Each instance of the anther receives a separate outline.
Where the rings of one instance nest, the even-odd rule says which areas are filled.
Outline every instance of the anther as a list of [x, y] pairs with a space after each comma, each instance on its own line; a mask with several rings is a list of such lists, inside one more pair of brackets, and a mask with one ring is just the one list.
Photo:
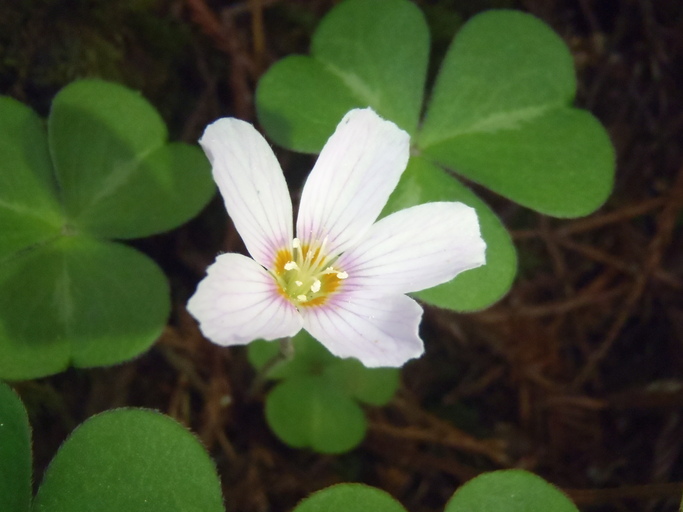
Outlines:
[[301, 247], [301, 243], [299, 239], [297, 238], [293, 238], [292, 243], [292, 247], [297, 249]]
[[297, 298], [300, 302], [306, 302], [307, 300], [307, 296], [305, 295], [298, 295]]
[[319, 292], [321, 288], [321, 281], [317, 279], [316, 279], [311, 286], [311, 291], [315, 293]]
[[344, 271], [340, 272], [339, 271], [336, 275], [338, 279], [339, 278], [341, 280], [348, 278], [348, 273]]
[[284, 269], [288, 271], [290, 270], [299, 269], [298, 265], [293, 261], [289, 261], [284, 265]]

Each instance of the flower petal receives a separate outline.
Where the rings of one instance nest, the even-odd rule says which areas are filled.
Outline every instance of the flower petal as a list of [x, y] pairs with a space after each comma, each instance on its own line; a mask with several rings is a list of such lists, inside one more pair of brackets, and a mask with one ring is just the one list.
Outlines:
[[296, 334], [302, 328], [302, 318], [293, 305], [277, 292], [276, 284], [272, 276], [253, 260], [243, 255], [229, 253], [218, 256], [215, 263], [208, 268], [207, 275], [199, 284], [197, 290], [188, 302], [187, 309], [199, 322], [202, 333], [213, 342], [224, 346], [246, 344], [258, 338], [271, 340]]
[[292, 237], [292, 207], [290, 195], [280, 166], [268, 143], [251, 124], [232, 118], [223, 118], [209, 125], [199, 141], [212, 164], [214, 178], [224, 199], [226, 209], [252, 257], [267, 268], [272, 268], [277, 250], [290, 245]]
[[397, 295], [381, 297], [342, 293], [335, 296], [324, 306], [303, 309], [304, 328], [333, 354], [341, 358], [352, 357], [357, 358], [367, 367], [400, 367], [410, 359], [418, 357], [424, 352], [423, 344], [418, 333], [418, 329], [422, 314], [422, 308], [412, 299], [404, 295]]
[[436, 202], [416, 206], [397, 212], [382, 219], [375, 224], [359, 244], [342, 255], [335, 265], [349, 274], [344, 283], [344, 290], [358, 290], [379, 295], [413, 292], [432, 287], [450, 280], [461, 272], [484, 264], [486, 244], [481, 237], [478, 219], [475, 210], [461, 203], [449, 202]]
[[372, 225], [388, 200], [407, 164], [409, 156], [409, 135], [391, 122], [382, 119], [371, 109], [355, 109], [346, 114], [324, 147], [303, 189], [297, 224], [297, 235], [304, 243], [326, 240], [326, 253], [339, 254], [345, 250]]

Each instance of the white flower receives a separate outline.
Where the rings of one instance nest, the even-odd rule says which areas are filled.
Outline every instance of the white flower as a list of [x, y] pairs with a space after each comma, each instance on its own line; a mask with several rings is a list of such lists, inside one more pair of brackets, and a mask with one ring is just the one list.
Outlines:
[[233, 253], [219, 255], [188, 304], [188, 310], [199, 322], [202, 333], [219, 345], [242, 345], [259, 338], [270, 340], [291, 336], [304, 328], [336, 356], [357, 358], [368, 367], [399, 366], [424, 352], [418, 330], [423, 308], [405, 294], [448, 282], [460, 272], [485, 264], [485, 246], [474, 209], [460, 203], [442, 202], [423, 204], [394, 213], [374, 223], [406, 167], [409, 156], [409, 135], [370, 109], [356, 109], [347, 113], [323, 149], [303, 189], [294, 239], [292, 204], [282, 171], [269, 145], [251, 124], [232, 118], [221, 119], [208, 126], [200, 142], [212, 164], [214, 176], [231, 217], [252, 258]]

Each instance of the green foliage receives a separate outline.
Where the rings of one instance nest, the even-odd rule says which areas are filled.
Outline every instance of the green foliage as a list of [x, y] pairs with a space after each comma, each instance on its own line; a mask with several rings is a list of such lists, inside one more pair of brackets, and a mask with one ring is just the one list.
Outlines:
[[[220, 483], [213, 464], [201, 445], [186, 429], [170, 418], [160, 413], [138, 409], [121, 409], [105, 412], [90, 418], [76, 429], [62, 445], [47, 470], [31, 506], [31, 468], [30, 429], [26, 412], [20, 400], [9, 387], [0, 382], [0, 506], [4, 512], [69, 512], [138, 510], [166, 512], [223, 512]], [[268, 416], [282, 416], [283, 439], [293, 446], [312, 446], [331, 453], [342, 451], [346, 439], [361, 440], [364, 419], [358, 405], [321, 375], [293, 375], [270, 395], [276, 395], [281, 388], [284, 399], [268, 406]], [[447, 503], [444, 512], [579, 512], [560, 491], [537, 476], [521, 470], [504, 470], [480, 475], [462, 486]], [[380, 512], [406, 512], [402, 505], [384, 491], [360, 484], [339, 484], [316, 492], [302, 501], [292, 512], [350, 512], [370, 510]], [[329, 402], [342, 404], [331, 409], [327, 407]], [[296, 422], [305, 425], [303, 429], [295, 427]], [[300, 408], [300, 402], [313, 404]]]
[[[143, 98], [127, 89], [104, 81], [77, 81], [61, 91], [54, 99], [48, 123], [49, 143], [65, 212], [72, 229], [107, 238], [138, 238], [172, 229], [197, 214], [215, 191], [205, 159], [199, 148], [178, 143], [168, 144], [166, 126], [156, 110]], [[125, 115], [120, 111], [125, 104]]]
[[442, 65], [417, 143], [427, 157], [525, 206], [554, 216], [571, 217], [585, 215], [595, 210], [605, 201], [613, 186], [614, 153], [608, 137], [600, 123], [587, 112], [569, 107], [576, 93], [572, 56], [563, 41], [548, 27], [531, 16], [516, 11], [490, 11], [474, 18], [458, 33]]
[[361, 484], [340, 484], [326, 488], [311, 495], [304, 499], [292, 512], [365, 512], [369, 511], [378, 512], [406, 512], [404, 507], [387, 493], [381, 490]]
[[169, 417], [156, 412], [133, 409], [121, 409], [103, 413], [89, 419], [75, 430], [62, 446], [48, 468], [35, 499], [33, 512], [73, 512], [97, 510], [101, 512], [131, 510], [175, 512], [223, 512], [220, 484], [213, 463], [199, 442], [183, 427]]
[[269, 394], [266, 401], [266, 419], [277, 436], [290, 446], [297, 448], [309, 447], [320, 453], [339, 453], [347, 451], [361, 442], [365, 434], [366, 425], [363, 412], [353, 399], [322, 375], [302, 375], [287, 379], [277, 385]]
[[45, 244], [38, 245], [5, 262], [0, 274], [0, 372], [5, 378], [18, 379], [39, 375], [47, 375], [66, 368], [70, 364], [80, 367], [111, 365], [130, 358], [144, 351], [159, 335], [166, 321], [170, 307], [168, 284], [160, 268], [146, 256], [126, 246], [85, 236], [63, 236]]
[[62, 445], [49, 466], [31, 507], [31, 463], [30, 430], [26, 411], [21, 401], [7, 385], [0, 381], [0, 510], [7, 512], [86, 512], [96, 510], [102, 512], [138, 511], [161, 512], [224, 512], [220, 483], [212, 461], [196, 438], [173, 419], [156, 412], [138, 409], [118, 409], [94, 416], [78, 427]]
[[428, 28], [418, 8], [408, 1], [391, 2], [374, 1], [344, 2], [330, 12], [319, 25], [311, 44], [312, 57], [296, 56], [288, 57], [275, 64], [262, 78], [257, 89], [256, 104], [259, 119], [274, 140], [285, 147], [305, 152], [318, 152], [345, 113], [355, 107], [370, 105], [381, 115], [391, 120], [411, 134], [416, 132], [421, 107], [429, 48]]
[[3, 157], [0, 161], [0, 229], [4, 236], [0, 237], [0, 261], [29, 246], [58, 236], [63, 222], [63, 218], [56, 192], [56, 184], [51, 169], [49, 149], [41, 121], [35, 113], [16, 100], [0, 96], [0, 153]]
[[0, 382], [0, 509], [4, 512], [29, 512], [31, 500], [31, 437], [27, 414], [19, 397], [4, 383]]
[[571, 56], [564, 42], [539, 20], [529, 15], [509, 10], [491, 11], [475, 16], [460, 29], [442, 63], [423, 122], [419, 122], [428, 57], [429, 36], [423, 15], [409, 0], [345, 0], [328, 13], [313, 36], [310, 56], [290, 56], [275, 64], [261, 79], [256, 95], [258, 116], [267, 132], [279, 144], [302, 153], [319, 151], [344, 113], [351, 108], [369, 106], [410, 133], [413, 141], [413, 154], [405, 176], [384, 213], [439, 199], [461, 201], [477, 208], [487, 246], [487, 266], [464, 273], [451, 282], [417, 295], [424, 301], [455, 310], [478, 310], [496, 301], [509, 289], [516, 271], [516, 257], [508, 233], [488, 206], [446, 171], [452, 171], [534, 210], [566, 218], [588, 214], [604, 203], [613, 185], [614, 152], [605, 130], [590, 113], [570, 107], [577, 89]]
[[402, 209], [408, 204], [418, 204], [437, 201], [460, 201], [472, 207], [477, 211], [482, 235], [487, 242], [486, 265], [461, 273], [453, 280], [433, 288], [419, 292], [415, 295], [422, 300], [441, 307], [462, 310], [482, 309], [503, 296], [510, 287], [515, 276], [517, 265], [517, 256], [508, 231], [491, 209], [476, 195], [459, 181], [454, 179], [445, 171], [424, 157], [417, 156], [410, 159], [408, 166], [384, 210], [383, 215]]
[[458, 489], [446, 506], [444, 512], [577, 512], [576, 506], [559, 490], [541, 478], [531, 473], [521, 470], [503, 470], [483, 474], [471, 480]]
[[[531, 473], [520, 470], [503, 470], [483, 474], [471, 480], [458, 489], [446, 505], [444, 512], [577, 512], [579, 511], [564, 494], [541, 478]], [[311, 495], [300, 503], [292, 512], [359, 512], [369, 510], [376, 512], [406, 512], [404, 507], [384, 491], [359, 484], [341, 484], [326, 488]]]
[[83, 367], [114, 364], [133, 357], [147, 349], [160, 333], [170, 310], [167, 283], [162, 271], [146, 256], [128, 247], [105, 240], [109, 238], [135, 238], [169, 230], [197, 214], [214, 192], [208, 163], [198, 148], [180, 144], [168, 144], [166, 127], [156, 111], [138, 94], [119, 85], [86, 79], [67, 86], [55, 97], [45, 132], [43, 121], [28, 107], [8, 97], [0, 97], [0, 227], [0, 277], [0, 377], [11, 379], [35, 378], [60, 371], [70, 364]]
[[366, 426], [364, 414], [357, 402], [380, 406], [390, 401], [399, 385], [399, 371], [394, 368], [366, 368], [357, 360], [336, 358], [306, 332], [302, 331], [292, 339], [293, 352], [288, 359], [280, 357], [277, 343], [261, 341], [252, 342], [248, 348], [249, 359], [253, 366], [265, 373], [266, 378], [281, 380], [268, 395], [266, 401], [266, 418], [273, 432], [288, 445], [299, 448], [308, 447], [322, 453], [340, 453], [350, 450], [359, 444], [365, 436]]
[[400, 383], [400, 373], [398, 369], [392, 368], [367, 368], [358, 360], [350, 358], [337, 360], [336, 364], [326, 366], [324, 376], [351, 397], [361, 402], [369, 405], [380, 406], [386, 405], [393, 397]]
[[[506, 470], [485, 473], [471, 480], [457, 490], [446, 506], [445, 512], [579, 512], [575, 505], [556, 488], [538, 476], [521, 470]], [[402, 505], [384, 491], [359, 484], [341, 484], [328, 487], [311, 495], [300, 503], [292, 512], [350, 512], [371, 510], [377, 512], [406, 512]]]
[[260, 340], [254, 341], [248, 345], [248, 357], [251, 364], [260, 371], [266, 371], [265, 376], [270, 379], [280, 380], [299, 375], [317, 375], [322, 374], [326, 366], [342, 360], [332, 355], [324, 346], [316, 341], [305, 331], [300, 331], [292, 340], [291, 353], [285, 353], [282, 358], [279, 351], [284, 348], [277, 343]]

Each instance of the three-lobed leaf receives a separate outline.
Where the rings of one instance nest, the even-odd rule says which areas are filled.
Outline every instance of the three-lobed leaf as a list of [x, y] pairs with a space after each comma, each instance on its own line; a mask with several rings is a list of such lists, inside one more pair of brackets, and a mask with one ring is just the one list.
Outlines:
[[157, 111], [139, 94], [119, 85], [95, 80], [81, 80], [68, 85], [55, 96], [47, 125], [28, 107], [8, 97], [0, 97], [0, 233], [0, 358], [0, 376], [12, 379], [36, 378], [63, 370], [67, 365], [94, 366], [114, 364], [138, 355], [150, 346], [159, 335], [170, 311], [167, 282], [161, 270], [147, 257], [130, 248], [104, 241], [108, 238], [130, 238], [150, 235], [176, 227], [196, 214], [208, 202], [214, 191], [207, 160], [196, 146], [166, 143], [167, 130]]
[[266, 401], [266, 418], [273, 432], [288, 445], [295, 447], [307, 447], [323, 453], [339, 453], [350, 450], [359, 444], [365, 436], [366, 426], [364, 415], [356, 401], [377, 406], [386, 404], [394, 395], [399, 385], [400, 372], [394, 368], [367, 368], [355, 359], [341, 359], [334, 356], [304, 330], [292, 338], [292, 354], [284, 358], [277, 343], [259, 340], [250, 344], [248, 348], [248, 357], [253, 366], [264, 373], [267, 378], [281, 380], [268, 395]]
[[[532, 16], [514, 11], [489, 11], [474, 17], [458, 32], [438, 74], [422, 126], [418, 124], [427, 59], [428, 32], [421, 11], [405, 0], [366, 1], [346, 0], [330, 11], [314, 34], [310, 57], [292, 56], [277, 63], [261, 78], [256, 97], [258, 117], [271, 138], [285, 147], [304, 152], [319, 151], [346, 110], [367, 105], [408, 131], [413, 138], [413, 157], [389, 211], [431, 200], [463, 201], [477, 209], [487, 247], [487, 266], [463, 273], [452, 282], [417, 294], [424, 301], [453, 310], [477, 310], [495, 302], [509, 289], [516, 270], [516, 257], [507, 232], [495, 215], [474, 193], [443, 171], [459, 174], [523, 205], [544, 213], [564, 217], [586, 215], [604, 203], [613, 185], [614, 152], [606, 131], [590, 113], [570, 107], [576, 91], [572, 57], [564, 42], [543, 23]], [[392, 28], [387, 19], [401, 20]]]

